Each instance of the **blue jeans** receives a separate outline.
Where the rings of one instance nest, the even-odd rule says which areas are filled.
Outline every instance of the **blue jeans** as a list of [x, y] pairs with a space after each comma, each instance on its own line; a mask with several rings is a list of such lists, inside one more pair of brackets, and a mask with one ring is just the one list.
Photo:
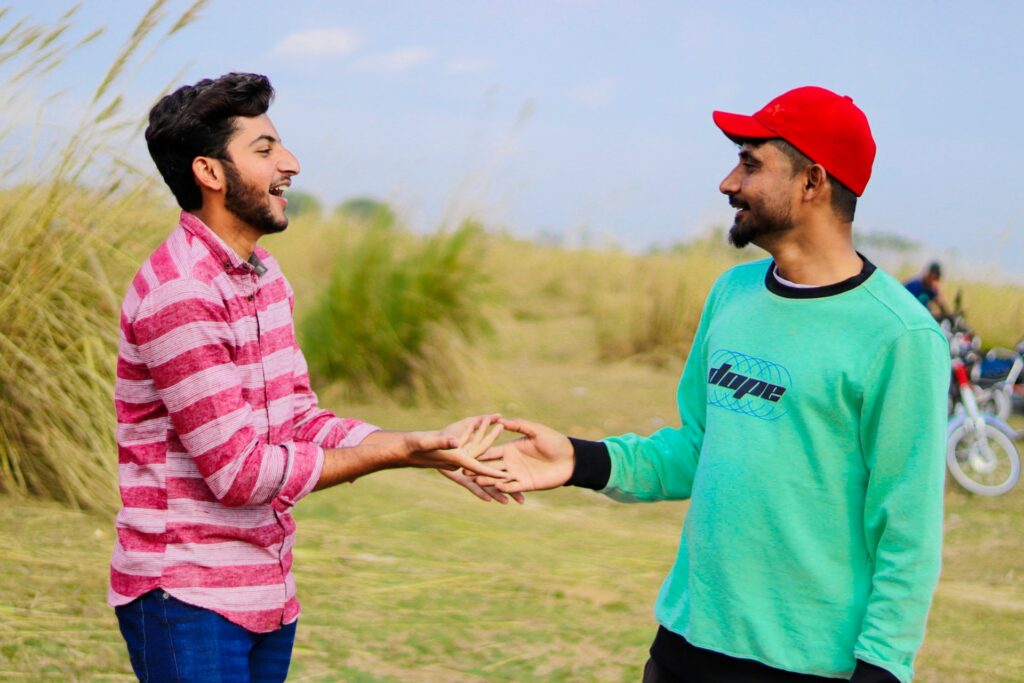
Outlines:
[[297, 621], [269, 633], [253, 633], [231, 622], [212, 611], [186, 604], [158, 589], [145, 594], [125, 605], [115, 608], [121, 632], [127, 644], [133, 669], [141, 683], [278, 683], [285, 680], [289, 668]]

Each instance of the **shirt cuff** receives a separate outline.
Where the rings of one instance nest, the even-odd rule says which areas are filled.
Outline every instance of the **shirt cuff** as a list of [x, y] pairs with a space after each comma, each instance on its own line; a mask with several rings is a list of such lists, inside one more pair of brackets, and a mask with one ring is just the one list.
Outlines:
[[611, 459], [606, 443], [599, 441], [590, 441], [568, 437], [574, 449], [575, 461], [574, 470], [570, 479], [566, 482], [566, 486], [575, 486], [598, 490], [606, 488], [611, 475]]
[[315, 487], [321, 475], [325, 458], [323, 449], [315, 443], [309, 442], [292, 442], [292, 462], [286, 479], [275, 501], [275, 506], [291, 507], [299, 500], [309, 494]]
[[857, 660], [856, 667], [850, 683], [899, 683], [899, 679], [894, 674], [883, 668], [873, 664], [861, 660]]

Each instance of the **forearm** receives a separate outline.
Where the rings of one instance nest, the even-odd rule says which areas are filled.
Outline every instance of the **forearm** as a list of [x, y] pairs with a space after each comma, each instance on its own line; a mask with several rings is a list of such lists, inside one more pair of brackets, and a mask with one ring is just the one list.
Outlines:
[[397, 432], [376, 431], [370, 434], [356, 446], [324, 450], [324, 464], [321, 475], [313, 490], [319, 490], [347, 482], [352, 482], [361, 477], [382, 470], [410, 466], [409, 453], [403, 433]]

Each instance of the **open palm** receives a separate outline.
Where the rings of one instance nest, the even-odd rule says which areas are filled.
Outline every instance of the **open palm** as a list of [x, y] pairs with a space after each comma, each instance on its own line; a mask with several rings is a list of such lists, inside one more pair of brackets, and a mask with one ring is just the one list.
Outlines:
[[506, 480], [482, 475], [475, 478], [480, 486], [494, 486], [501, 492], [512, 493], [556, 488], [565, 484], [572, 475], [575, 464], [574, 449], [566, 436], [542, 424], [530, 421], [501, 419], [500, 423], [508, 430], [520, 433], [523, 437], [500, 446], [492, 447], [478, 458], [506, 472]]

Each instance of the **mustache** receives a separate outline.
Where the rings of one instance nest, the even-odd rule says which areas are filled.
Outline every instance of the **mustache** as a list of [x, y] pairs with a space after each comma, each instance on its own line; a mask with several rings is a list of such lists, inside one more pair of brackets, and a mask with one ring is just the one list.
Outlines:
[[749, 209], [749, 205], [733, 196], [728, 197], [728, 202], [731, 207], [738, 209]]

